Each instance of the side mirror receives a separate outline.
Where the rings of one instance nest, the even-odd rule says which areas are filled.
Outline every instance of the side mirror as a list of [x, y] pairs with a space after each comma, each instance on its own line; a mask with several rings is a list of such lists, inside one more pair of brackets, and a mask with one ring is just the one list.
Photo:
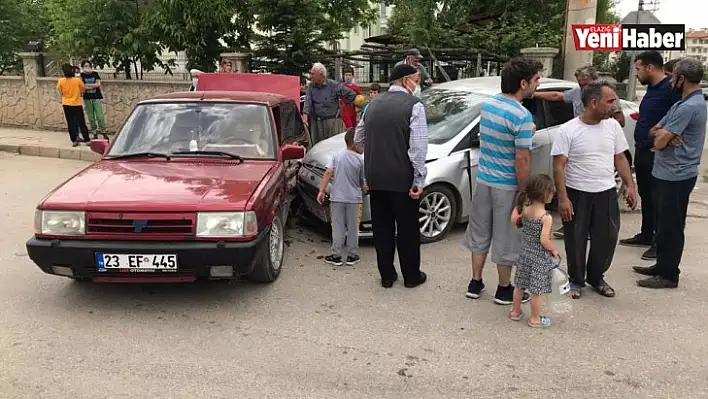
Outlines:
[[99, 154], [103, 156], [107, 150], [109, 146], [109, 141], [105, 139], [95, 139], [90, 142], [90, 147], [92, 151]]
[[283, 160], [291, 160], [304, 158], [305, 154], [305, 149], [303, 146], [287, 144], [282, 147], [281, 152]]

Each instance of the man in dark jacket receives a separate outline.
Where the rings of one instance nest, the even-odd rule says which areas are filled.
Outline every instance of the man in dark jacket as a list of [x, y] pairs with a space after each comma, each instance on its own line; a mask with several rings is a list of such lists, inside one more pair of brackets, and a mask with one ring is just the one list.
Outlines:
[[390, 288], [398, 278], [393, 262], [397, 245], [400, 265], [405, 287], [412, 288], [424, 283], [428, 277], [420, 269], [419, 200], [424, 188], [427, 171], [425, 164], [427, 152], [428, 134], [425, 110], [419, 99], [412, 95], [420, 83], [420, 72], [412, 65], [402, 64], [394, 67], [390, 76], [391, 85], [388, 91], [380, 94], [369, 104], [356, 129], [355, 142], [364, 145], [365, 175], [369, 190], [373, 232], [381, 283], [384, 288]]

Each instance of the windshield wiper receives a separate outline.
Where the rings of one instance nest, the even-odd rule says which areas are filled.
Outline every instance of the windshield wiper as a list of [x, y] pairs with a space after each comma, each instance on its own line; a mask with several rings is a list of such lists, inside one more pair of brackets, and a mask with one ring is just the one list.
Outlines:
[[194, 155], [217, 156], [221, 156], [242, 161], [242, 157], [238, 155], [226, 152], [220, 151], [179, 151], [169, 154], [172, 155]]
[[170, 154], [151, 152], [140, 152], [136, 153], [125, 154], [113, 156], [108, 157], [108, 159], [117, 159], [138, 158], [145, 157], [149, 158], [158, 157], [162, 157], [169, 161], [170, 159]]

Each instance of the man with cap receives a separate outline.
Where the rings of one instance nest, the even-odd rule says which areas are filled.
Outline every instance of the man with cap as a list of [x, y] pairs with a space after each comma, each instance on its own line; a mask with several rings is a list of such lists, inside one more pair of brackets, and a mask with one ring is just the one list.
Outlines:
[[403, 276], [405, 287], [412, 288], [425, 283], [427, 276], [420, 269], [419, 200], [423, 192], [427, 171], [425, 163], [428, 143], [428, 133], [425, 109], [419, 99], [412, 95], [420, 83], [421, 73], [413, 65], [401, 64], [392, 69], [389, 90], [380, 94], [369, 103], [356, 128], [355, 143], [364, 145], [365, 176], [369, 189], [373, 234], [382, 286], [389, 289], [398, 278], [393, 262], [397, 246], [401, 272]]
[[433, 82], [426, 69], [424, 65], [419, 62], [423, 59], [423, 57], [420, 51], [416, 48], [411, 48], [408, 52], [405, 59], [398, 62], [395, 66], [406, 64], [414, 66], [420, 72], [421, 78], [421, 89], [427, 88], [431, 86]]

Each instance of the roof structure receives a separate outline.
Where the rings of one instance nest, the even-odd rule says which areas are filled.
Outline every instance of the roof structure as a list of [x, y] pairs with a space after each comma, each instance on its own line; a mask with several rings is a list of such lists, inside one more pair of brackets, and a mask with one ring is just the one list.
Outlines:
[[235, 91], [190, 91], [186, 92], [177, 92], [154, 96], [146, 102], [165, 100], [194, 100], [229, 101], [249, 103], [258, 103], [267, 104], [271, 106], [285, 102], [289, 100], [287, 97], [276, 94], [255, 92]]
[[660, 20], [650, 11], [646, 10], [642, 10], [636, 11], [636, 10], [628, 13], [620, 22], [620, 24], [643, 24], [652, 25], [661, 24]]
[[689, 30], [686, 34], [686, 38], [695, 39], [703, 39], [708, 38], [708, 30]]

